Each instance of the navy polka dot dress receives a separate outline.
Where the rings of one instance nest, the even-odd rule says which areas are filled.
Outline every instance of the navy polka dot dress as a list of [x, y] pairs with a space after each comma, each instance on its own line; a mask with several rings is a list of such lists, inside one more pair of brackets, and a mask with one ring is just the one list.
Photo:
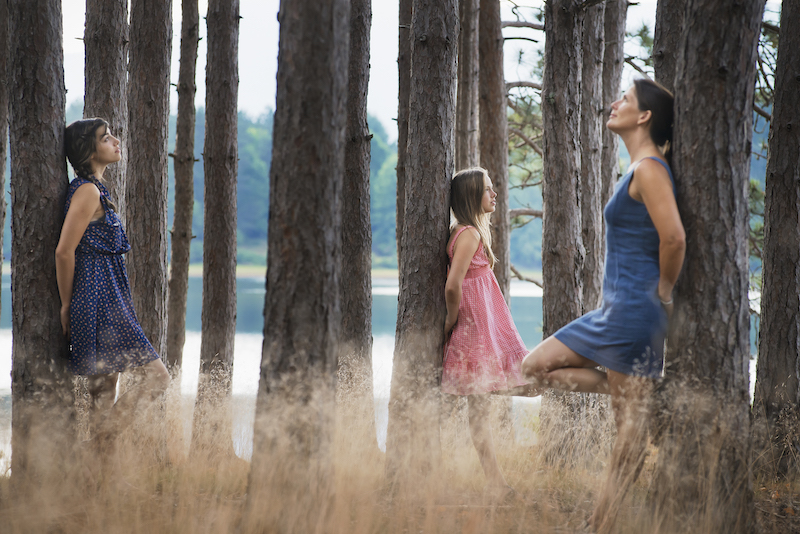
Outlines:
[[108, 374], [143, 365], [160, 357], [147, 339], [135, 315], [123, 254], [131, 249], [118, 215], [108, 205], [108, 190], [101, 184], [79, 177], [70, 182], [65, 209], [65, 215], [69, 208], [73, 194], [81, 186], [88, 183], [96, 184], [101, 193], [101, 202], [106, 216], [89, 224], [76, 250], [73, 289], [70, 311], [70, 370], [77, 375]]

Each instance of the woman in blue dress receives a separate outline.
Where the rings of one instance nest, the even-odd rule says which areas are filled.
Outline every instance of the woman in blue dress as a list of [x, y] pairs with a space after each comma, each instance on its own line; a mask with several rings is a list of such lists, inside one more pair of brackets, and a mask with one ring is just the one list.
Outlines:
[[607, 127], [622, 138], [632, 162], [604, 210], [607, 246], [602, 305], [564, 327], [535, 347], [522, 361], [523, 374], [535, 384], [569, 391], [610, 394], [618, 431], [607, 478], [589, 523], [598, 533], [611, 530], [621, 501], [643, 465], [647, 440], [648, 401], [654, 379], [662, 375], [664, 342], [668, 318], [672, 311], [672, 291], [683, 264], [685, 245], [685, 234], [676, 203], [674, 180], [665, 157], [672, 138], [673, 98], [670, 92], [651, 80], [638, 79], [611, 108]]
[[[87, 376], [91, 401], [91, 421], [97, 444], [111, 445], [119, 431], [129, 424], [134, 415], [166, 390], [170, 380], [169, 373], [142, 330], [134, 312], [123, 255], [130, 247], [114, 206], [103, 183], [103, 173], [108, 165], [121, 160], [120, 140], [113, 137], [105, 120], [94, 118], [72, 122], [65, 130], [65, 152], [77, 176], [69, 185], [65, 207], [65, 218], [55, 255], [58, 287], [61, 300], [61, 325], [70, 345], [69, 368], [73, 373]], [[118, 373], [137, 367], [138, 382], [115, 402]]]

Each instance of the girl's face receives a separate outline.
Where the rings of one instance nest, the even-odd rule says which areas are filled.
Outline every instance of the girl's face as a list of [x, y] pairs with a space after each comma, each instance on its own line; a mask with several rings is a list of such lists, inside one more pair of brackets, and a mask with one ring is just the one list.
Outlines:
[[481, 201], [481, 206], [484, 213], [491, 213], [495, 211], [497, 193], [494, 191], [492, 182], [488, 175], [484, 175], [484, 190]]
[[635, 86], [631, 86], [623, 95], [620, 99], [611, 104], [611, 111], [606, 126], [613, 132], [617, 133], [635, 128], [640, 124], [646, 123], [650, 116], [651, 111], [640, 111], [638, 101], [635, 90]]
[[120, 141], [111, 134], [109, 129], [101, 127], [96, 130], [95, 137], [95, 151], [91, 157], [92, 166], [103, 166], [120, 161], [121, 157]]

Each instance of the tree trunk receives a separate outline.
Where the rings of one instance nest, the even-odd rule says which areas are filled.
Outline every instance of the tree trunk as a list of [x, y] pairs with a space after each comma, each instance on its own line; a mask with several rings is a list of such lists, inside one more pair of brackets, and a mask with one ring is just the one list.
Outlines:
[[[9, 107], [8, 109], [10, 71], [8, 65], [8, 61], [10, 49], [9, 35], [8, 2], [0, 1], [0, 228], [5, 228], [6, 208], [5, 192], [6, 188], [5, 180], [6, 168], [6, 161], [8, 154], [8, 126]], [[3, 232], [0, 230], [0, 274], [3, 269]]]
[[12, 481], [21, 488], [28, 484], [49, 496], [57, 495], [66, 477], [65, 470], [76, 439], [75, 415], [72, 377], [66, 369], [67, 344], [60, 325], [60, 300], [57, 288], [54, 251], [60, 235], [66, 190], [68, 182], [63, 149], [65, 110], [65, 93], [63, 69], [61, 1], [57, 0], [16, 0], [8, 3], [8, 34], [10, 49], [8, 68], [9, 88], [12, 218], [12, 454], [11, 463]]
[[172, 17], [171, 0], [131, 0], [131, 10], [128, 99], [129, 121], [129, 153], [126, 192], [126, 198], [132, 200], [127, 204], [128, 236], [132, 249], [126, 262], [132, 293], [134, 307], [145, 334], [159, 354], [165, 354], [167, 278], [167, 145], [169, 106], [169, 85], [172, 32]]
[[[367, 120], [367, 98], [369, 77], [370, 33], [372, 17], [371, 0], [352, 0], [350, 16], [349, 62], [344, 184], [342, 200], [342, 260], [348, 275], [340, 277], [340, 293], [342, 312], [342, 322], [340, 336], [339, 374], [337, 406], [344, 408], [340, 436], [347, 436], [346, 443], [355, 451], [377, 452], [372, 367], [372, 303], [371, 260], [372, 238], [370, 219], [370, 143], [371, 137]], [[362, 456], [354, 453], [353, 458]]]
[[175, 150], [173, 156], [175, 183], [174, 217], [171, 238], [171, 256], [168, 289], [168, 318], [166, 352], [166, 364], [173, 373], [182, 366], [183, 349], [185, 344], [185, 328], [191, 241], [193, 237], [192, 225], [194, 197], [193, 174], [195, 158], [194, 154], [196, 73], [197, 53], [199, 37], [199, 19], [198, 0], [183, 0], [179, 75], [177, 88], [178, 98], [178, 108], [176, 124]]
[[603, 222], [601, 197], [602, 185], [601, 169], [602, 163], [602, 141], [604, 126], [603, 97], [604, 14], [605, 7], [602, 3], [585, 9], [582, 37], [581, 110], [580, 120], [581, 168], [581, 212], [582, 240], [585, 251], [585, 257], [583, 267], [583, 307], [587, 311], [599, 308], [602, 290], [604, 253], [602, 244], [603, 240]]
[[[619, 137], [605, 126], [611, 105], [615, 101], [620, 97], [621, 91], [620, 85], [624, 62], [624, 46], [626, 17], [628, 5], [628, 0], [607, 0], [604, 13], [604, 39], [603, 68], [603, 117], [601, 121], [603, 133], [602, 165], [601, 206], [605, 206], [610, 199], [615, 185], [620, 175], [619, 152]], [[605, 258], [605, 240], [601, 239], [602, 250], [601, 255]]]
[[119, 139], [122, 149], [120, 162], [109, 166], [104, 173], [103, 178], [117, 206], [117, 212], [125, 225], [126, 205], [125, 190], [128, 153], [131, 147], [128, 143], [127, 65], [128, 57], [128, 0], [86, 0], [86, 21], [84, 38], [85, 56], [85, 79], [84, 118], [100, 117], [108, 121], [113, 135]]
[[762, 303], [759, 337], [758, 363], [754, 402], [756, 425], [766, 431], [767, 442], [756, 443], [762, 448], [756, 456], [763, 459], [767, 472], [786, 476], [797, 471], [798, 463], [795, 452], [800, 446], [799, 422], [800, 392], [800, 275], [796, 268], [800, 261], [800, 187], [800, 110], [800, 35], [794, 29], [800, 28], [800, 0], [785, 0], [782, 5], [778, 54], [775, 72], [775, 96], [770, 127], [765, 197]]
[[412, 65], [409, 107], [408, 162], [405, 184], [405, 212], [402, 239], [414, 238], [414, 247], [407, 247], [400, 261], [400, 286], [396, 340], [391, 388], [387, 437], [387, 475], [390, 484], [405, 483], [434, 482], [441, 452], [438, 428], [438, 381], [441, 365], [445, 308], [444, 287], [446, 279], [450, 181], [454, 165], [454, 134], [458, 16], [456, 0], [414, 0], [411, 30]]
[[396, 237], [398, 256], [398, 267], [402, 262], [403, 254], [402, 239], [405, 210], [405, 189], [407, 156], [409, 101], [411, 78], [411, 25], [413, 0], [399, 0], [399, 28], [398, 61], [399, 78], [398, 91], [398, 133], [396, 177], [397, 175], [396, 190], [397, 201], [396, 206]]
[[499, 2], [495, 0], [481, 0], [480, 5], [479, 41], [480, 103], [480, 163], [488, 172], [493, 182], [496, 194], [496, 208], [492, 218], [492, 247], [497, 259], [494, 268], [495, 276], [507, 302], [510, 302], [510, 229], [509, 212], [507, 96], [505, 87], [502, 25]]
[[[274, 122], [273, 158], [270, 173], [270, 195], [264, 341], [245, 522], [252, 530], [291, 532], [322, 531], [332, 495], [331, 449], [339, 330], [342, 318], [339, 297], [341, 258], [341, 200], [344, 170], [348, 58], [349, 0], [332, 0], [323, 4], [314, 0], [298, 0], [281, 5], [276, 110]], [[288, 506], [276, 505], [276, 498]]]
[[749, 437], [749, 393], [748, 220], [747, 200], [756, 56], [764, 0], [741, 1], [733, 9], [726, 0], [690, 0], [686, 12], [686, 25], [678, 52], [675, 86], [681, 88], [675, 99], [674, 170], [678, 186], [678, 204], [687, 234], [686, 258], [675, 296], [676, 308], [670, 326], [667, 359], [674, 389], [667, 395], [670, 415], [659, 452], [653, 486], [658, 519], [670, 531], [690, 531], [700, 524], [713, 525], [712, 532], [740, 533], [751, 532], [754, 516]]
[[480, 0], [458, 0], [460, 27], [458, 43], [457, 74], [456, 122], [455, 145], [455, 170], [460, 170], [478, 165], [480, 160], [479, 147], [479, 8]]
[[239, 14], [239, 0], [210, 0], [206, 18], [208, 39], [204, 153], [204, 214], [202, 330], [199, 377], [192, 438], [192, 453], [214, 449], [233, 455], [232, 428], [230, 405], [236, 319], [237, 185], [238, 164], [237, 123]]
[[674, 93], [678, 56], [678, 51], [680, 46], [684, 28], [684, 19], [686, 7], [689, 0], [658, 0], [657, 4], [653, 46], [653, 62], [656, 81]]

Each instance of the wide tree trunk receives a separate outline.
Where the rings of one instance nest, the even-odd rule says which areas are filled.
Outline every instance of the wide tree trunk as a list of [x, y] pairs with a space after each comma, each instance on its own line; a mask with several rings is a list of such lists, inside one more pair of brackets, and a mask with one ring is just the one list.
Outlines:
[[392, 376], [387, 437], [387, 474], [390, 484], [425, 481], [433, 483], [441, 452], [439, 440], [438, 378], [441, 370], [444, 319], [445, 313], [444, 286], [446, 279], [450, 181], [454, 168], [454, 133], [456, 77], [456, 60], [458, 37], [458, 7], [455, 0], [414, 0], [411, 29], [412, 67], [409, 107], [408, 161], [405, 183], [405, 213], [402, 240], [413, 239], [414, 246], [406, 248], [400, 260], [400, 287], [396, 339]]
[[[6, 166], [6, 161], [8, 153], [8, 117], [9, 79], [8, 60], [10, 49], [9, 35], [8, 2], [0, 2], [0, 228], [5, 228], [6, 206], [5, 194], [6, 186], [5, 182]], [[3, 232], [0, 232], [0, 251], [3, 250]], [[0, 273], [2, 273], [3, 263], [3, 256], [0, 252]]]
[[342, 261], [348, 272], [340, 278], [340, 293], [342, 312], [340, 339], [339, 370], [337, 404], [342, 410], [340, 434], [355, 451], [377, 451], [372, 368], [372, 300], [371, 259], [372, 237], [370, 219], [370, 143], [371, 137], [367, 120], [367, 98], [369, 77], [370, 33], [372, 17], [371, 0], [352, 0], [350, 16], [349, 61], [344, 181], [342, 203]]
[[185, 328], [191, 241], [193, 237], [192, 226], [194, 197], [193, 176], [195, 158], [194, 154], [196, 73], [197, 53], [199, 38], [199, 17], [198, 0], [182, 0], [182, 14], [179, 75], [177, 87], [178, 99], [175, 145], [173, 160], [175, 180], [175, 192], [173, 226], [171, 234], [171, 254], [168, 287], [168, 317], [166, 351], [166, 362], [171, 372], [182, 367], [183, 350], [185, 343]]
[[479, 144], [479, 26], [480, 0], [458, 0], [459, 10], [460, 29], [458, 41], [456, 118], [455, 149], [455, 170], [460, 170], [478, 165], [480, 160]]
[[59, 494], [76, 438], [75, 415], [72, 377], [66, 369], [67, 344], [60, 325], [60, 302], [55, 273], [55, 249], [60, 235], [65, 197], [68, 182], [63, 149], [65, 110], [65, 93], [63, 67], [61, 2], [57, 0], [15, 0], [8, 3], [8, 18], [2, 18], [2, 24], [8, 23], [10, 50], [8, 67], [9, 90], [12, 220], [12, 448], [11, 466], [12, 480], [20, 489], [29, 483], [45, 499]]
[[131, 0], [128, 102], [129, 118], [129, 155], [125, 197], [130, 200], [127, 206], [127, 232], [132, 249], [127, 258], [127, 267], [132, 293], [134, 307], [145, 334], [160, 355], [165, 353], [166, 330], [167, 264], [167, 191], [168, 183], [167, 164], [168, 160], [167, 147], [169, 107], [169, 84], [172, 35], [172, 0]]
[[113, 135], [119, 139], [122, 148], [120, 162], [107, 168], [103, 175], [104, 181], [112, 196], [117, 207], [117, 211], [125, 224], [126, 206], [125, 190], [128, 153], [131, 148], [128, 142], [128, 133], [127, 70], [129, 33], [128, 20], [128, 0], [86, 0], [86, 20], [84, 37], [85, 57], [85, 73], [84, 118], [100, 117], [108, 121]]
[[403, 225], [405, 212], [405, 187], [407, 158], [409, 102], [411, 79], [411, 27], [413, 0], [399, 0], [399, 23], [398, 66], [399, 75], [398, 84], [398, 116], [397, 120], [398, 130], [396, 180], [396, 237], [398, 261], [398, 267], [404, 254], [402, 244]]
[[230, 402], [236, 321], [237, 183], [238, 165], [237, 124], [239, 13], [239, 0], [210, 0], [206, 17], [208, 41], [206, 85], [205, 134], [203, 155], [204, 165], [204, 213], [202, 329], [198, 391], [195, 407], [192, 440], [192, 452], [219, 450], [233, 454]]
[[509, 208], [507, 98], [505, 85], [503, 64], [504, 60], [503, 47], [502, 24], [499, 1], [495, 0], [481, 0], [480, 5], [479, 40], [480, 120], [480, 165], [487, 170], [494, 184], [494, 189], [497, 194], [495, 211], [492, 217], [492, 247], [497, 260], [493, 269], [501, 290], [509, 303], [510, 299], [510, 233]]
[[757, 458], [763, 458], [763, 468], [783, 477], [796, 472], [798, 461], [795, 453], [800, 447], [800, 275], [797, 269], [800, 259], [800, 127], [800, 34], [795, 30], [800, 27], [800, 0], [784, 0], [782, 6], [777, 61], [775, 71], [775, 96], [770, 127], [765, 196], [765, 231], [763, 253], [761, 307], [757, 377], [755, 387], [754, 410], [757, 424], [766, 434], [767, 441], [757, 442], [758, 450]]
[[657, 519], [669, 531], [690, 531], [697, 525], [712, 525], [711, 532], [740, 533], [751, 532], [754, 516], [749, 437], [749, 396], [748, 215], [747, 201], [756, 54], [764, 0], [740, 1], [734, 10], [726, 0], [690, 0], [686, 12], [686, 25], [678, 52], [675, 86], [682, 88], [675, 96], [674, 145], [674, 170], [678, 186], [678, 204], [687, 234], [686, 258], [675, 294], [676, 309], [670, 325], [667, 361], [674, 389], [667, 397], [669, 415], [657, 461], [654, 484]]
[[679, 49], [683, 35], [685, 11], [689, 0], [658, 0], [657, 4], [653, 46], [653, 62], [656, 81], [671, 91], [674, 91]]
[[253, 452], [245, 515], [247, 527], [261, 531], [303, 532], [322, 531], [333, 490], [331, 452], [339, 331], [342, 319], [339, 298], [339, 281], [341, 266], [341, 202], [344, 168], [348, 62], [349, 0], [334, 0], [321, 4], [315, 0], [299, 0], [283, 3], [279, 14], [280, 32], [272, 166], [270, 172], [270, 195], [264, 341], [256, 415]]
[[[603, 133], [602, 164], [601, 175], [602, 182], [601, 189], [601, 206], [605, 206], [612, 196], [614, 187], [620, 176], [619, 151], [619, 137], [604, 126], [608, 118], [611, 104], [621, 96], [621, 79], [624, 63], [624, 49], [625, 27], [628, 4], [628, 0], [607, 0], [604, 13], [603, 91], [603, 113], [601, 121]], [[605, 258], [605, 239], [601, 239], [602, 257]]]

